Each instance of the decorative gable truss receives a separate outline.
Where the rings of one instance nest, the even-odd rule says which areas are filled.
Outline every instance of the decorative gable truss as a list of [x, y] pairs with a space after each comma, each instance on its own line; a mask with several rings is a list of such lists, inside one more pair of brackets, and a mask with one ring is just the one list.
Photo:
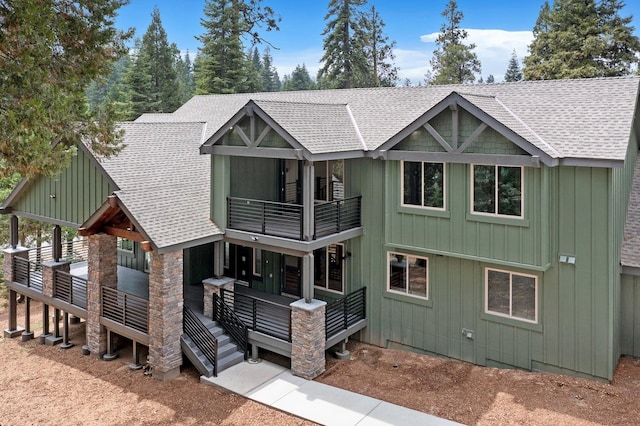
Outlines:
[[558, 164], [557, 153], [493, 96], [463, 95], [453, 92], [439, 103], [372, 153], [373, 158], [380, 158], [390, 160], [405, 160], [475, 164], [497, 164], [511, 166], [522, 166], [539, 167], [541, 162], [551, 166]]
[[214, 154], [234, 156], [292, 159], [302, 160], [309, 157], [308, 151], [257, 105], [254, 101], [251, 101], [215, 132], [200, 148], [200, 154]]

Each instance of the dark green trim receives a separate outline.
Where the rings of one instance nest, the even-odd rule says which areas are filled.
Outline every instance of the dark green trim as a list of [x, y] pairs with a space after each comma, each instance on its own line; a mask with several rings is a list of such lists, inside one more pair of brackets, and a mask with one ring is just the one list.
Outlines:
[[75, 223], [69, 222], [52, 218], [33, 214], [14, 210], [10, 213], [16, 216], [22, 217], [56, 225], [78, 229], [82, 225]]
[[385, 160], [400, 160], [421, 161], [464, 164], [495, 165], [511, 166], [540, 167], [540, 158], [536, 156], [516, 155], [488, 154], [477, 154], [435, 152], [415, 151], [402, 151], [393, 150], [389, 151], [381, 151], [379, 157]]

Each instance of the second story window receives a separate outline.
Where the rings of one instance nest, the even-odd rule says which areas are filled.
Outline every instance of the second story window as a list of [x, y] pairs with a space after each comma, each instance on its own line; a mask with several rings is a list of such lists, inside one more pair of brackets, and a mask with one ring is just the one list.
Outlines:
[[472, 213], [498, 216], [523, 217], [523, 167], [499, 166], [471, 165], [471, 172], [472, 187], [471, 196], [471, 207]]
[[134, 249], [134, 242], [130, 240], [118, 237], [117, 240], [117, 248], [122, 251], [126, 252], [133, 253]]
[[418, 162], [403, 161], [401, 174], [402, 178], [402, 205], [409, 206], [415, 206], [436, 209], [445, 209], [445, 167], [444, 163]]

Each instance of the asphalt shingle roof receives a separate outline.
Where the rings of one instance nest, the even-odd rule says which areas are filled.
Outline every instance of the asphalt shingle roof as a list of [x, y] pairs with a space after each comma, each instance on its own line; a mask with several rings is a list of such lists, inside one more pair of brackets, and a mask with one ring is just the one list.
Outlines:
[[125, 149], [117, 156], [102, 160], [101, 165], [120, 189], [114, 193], [141, 226], [143, 233], [147, 235], [159, 249], [221, 234], [220, 229], [209, 219], [210, 207], [210, 157], [199, 154], [198, 148], [202, 142], [206, 124], [202, 123], [148, 123], [139, 121], [130, 123], [122, 123], [121, 127], [124, 131]]
[[514, 83], [432, 86], [404, 88], [381, 88], [196, 96], [172, 114], [171, 120], [207, 121], [207, 139], [250, 101], [268, 101], [281, 103], [277, 112], [289, 128], [300, 130], [300, 142], [304, 145], [307, 136], [312, 141], [306, 149], [340, 149], [333, 142], [317, 140], [317, 129], [304, 121], [320, 119], [311, 113], [314, 109], [330, 116], [326, 105], [347, 105], [353, 116], [356, 131], [361, 134], [367, 151], [375, 150], [453, 92], [457, 92], [500, 121], [529, 142], [553, 158], [571, 158], [609, 160], [623, 160], [626, 154], [640, 78], [635, 77], [591, 79], [532, 81]]

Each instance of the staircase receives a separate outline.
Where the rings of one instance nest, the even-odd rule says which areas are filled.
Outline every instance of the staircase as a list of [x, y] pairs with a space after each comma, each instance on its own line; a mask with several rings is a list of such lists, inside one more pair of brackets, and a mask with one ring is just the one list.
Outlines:
[[206, 334], [205, 329], [214, 336], [217, 341], [217, 350], [215, 356], [217, 360], [217, 371], [215, 371], [213, 364], [196, 344], [192, 338], [185, 332], [181, 339], [182, 351], [201, 374], [207, 377], [211, 377], [216, 375], [226, 369], [243, 361], [245, 354], [233, 341], [227, 333], [219, 326], [217, 322], [199, 313], [191, 312], [191, 313], [203, 327], [199, 331], [200, 334]]

